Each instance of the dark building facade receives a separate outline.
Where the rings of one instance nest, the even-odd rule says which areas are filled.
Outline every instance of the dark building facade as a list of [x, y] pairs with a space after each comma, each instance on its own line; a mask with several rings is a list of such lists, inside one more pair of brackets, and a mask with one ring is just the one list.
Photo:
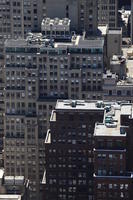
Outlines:
[[127, 200], [131, 200], [133, 195], [132, 190], [133, 183], [132, 168], [132, 157], [131, 159], [132, 153], [132, 129], [133, 131], [132, 124], [132, 104], [123, 104], [118, 106], [112, 111], [105, 114], [104, 124], [96, 124], [94, 134], [94, 147], [95, 145], [94, 152], [94, 186], [95, 184], [94, 194], [95, 200], [102, 200], [107, 199], [112, 200], [112, 199], [116, 200], [120, 200], [122, 199]]
[[52, 113], [50, 121], [50, 129], [47, 134], [47, 137], [45, 142], [46, 154], [46, 176], [45, 195], [45, 199], [55, 200], [64, 199], [70, 199], [77, 200], [81, 199], [84, 200], [89, 199], [93, 199], [93, 133], [96, 120], [97, 121], [102, 122], [104, 113], [104, 108], [95, 108], [95, 103], [89, 104], [83, 101], [72, 102], [68, 101], [58, 101], [54, 112]]
[[45, 142], [45, 147], [46, 165], [43, 182], [44, 184], [44, 199], [57, 200], [58, 199], [64, 200], [69, 199], [76, 200], [80, 199], [87, 200], [103, 200], [107, 199], [112, 200], [132, 200], [133, 175], [132, 170], [133, 165], [132, 162], [132, 148], [133, 144], [132, 133], [132, 104], [127, 103], [100, 102], [78, 101], [63, 101], [61, 100], [57, 102], [55, 109], [52, 113], [50, 121], [50, 130], [48, 130], [47, 136]]

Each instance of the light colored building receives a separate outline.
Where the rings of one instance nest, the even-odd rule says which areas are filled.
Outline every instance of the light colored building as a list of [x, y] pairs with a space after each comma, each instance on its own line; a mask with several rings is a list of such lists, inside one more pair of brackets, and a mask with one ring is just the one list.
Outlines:
[[97, 32], [97, 13], [98, 15], [97, 8], [97, 0], [56, 0], [56, 5], [54, 0], [46, 0], [46, 16], [52, 18], [58, 17], [61, 18], [69, 18], [71, 21], [71, 29], [80, 32], [86, 31], [88, 33], [93, 34]]
[[127, 75], [126, 71], [127, 69], [126, 70], [127, 65], [126, 63], [126, 59], [125, 57], [120, 55], [121, 56], [117, 55], [113, 55], [113, 56], [110, 60], [110, 69], [112, 73], [116, 73], [118, 75], [119, 79], [124, 79]]
[[98, 0], [98, 23], [101, 24], [105, 24], [103, 25], [109, 24], [107, 25], [111, 28], [116, 28], [118, 25], [118, 0]]
[[63, 38], [63, 35], [65, 40], [66, 37], [70, 37], [70, 20], [67, 18], [62, 19], [56, 18], [52, 19], [48, 18], [44, 18], [46, 19], [43, 19], [41, 26], [41, 32], [46, 36], [49, 38], [61, 38], [59, 37]]
[[133, 80], [132, 78], [128, 78], [124, 80], [118, 80], [118, 76], [115, 74], [110, 73], [112, 72], [107, 72], [107, 73], [103, 75], [103, 99], [106, 100], [113, 101], [111, 100], [122, 101], [129, 101], [133, 102]]
[[123, 37], [129, 37], [129, 26], [131, 18], [131, 10], [126, 10], [122, 8], [122, 9], [118, 11], [120, 16], [118, 19], [119, 28], [120, 27], [122, 27], [122, 31]]
[[104, 42], [103, 38], [87, 39], [81, 36], [73, 36], [70, 42], [51, 42], [51, 40], [45, 39], [39, 34], [30, 34], [27, 39], [7, 40], [5, 44], [5, 81], [6, 79], [5, 88], [5, 122], [4, 129], [5, 133], [4, 144], [4, 159], [5, 175], [10, 176], [15, 175], [20, 176], [22, 175], [31, 180], [31, 184], [32, 194], [31, 198], [35, 199], [39, 197], [40, 189], [39, 183], [42, 178], [45, 164], [44, 159], [44, 142], [47, 130], [49, 127], [49, 118], [51, 111], [54, 107], [57, 99], [61, 98], [66, 99], [66, 98], [73, 99], [91, 99], [102, 98], [101, 94], [103, 66], [103, 52]]
[[3, 70], [4, 64], [4, 51], [3, 53], [4, 45], [4, 41], [7, 39], [13, 38], [17, 39], [18, 38], [22, 38], [26, 36], [27, 32], [32, 31], [40, 31], [41, 29], [41, 24], [42, 20], [45, 16], [45, 2], [42, 0], [33, 0], [35, 1], [29, 0], [11, 0], [13, 1], [7, 0], [0, 0], [0, 154], [2, 153], [3, 145], [3, 139], [4, 130], [3, 132], [4, 120], [3, 118], [4, 114], [4, 91], [3, 91], [5, 86], [4, 83], [5, 82], [4, 77], [4, 68]]
[[28, 0], [11, 0], [13, 1], [8, 0], [2, 1], [4, 0], [0, 0], [0, 44], [1, 44], [0, 48], [0, 52], [2, 52], [3, 48], [3, 41], [4, 43], [5, 39], [14, 38], [24, 37], [25, 34], [30, 31], [37, 31], [41, 30], [41, 22], [43, 18], [44, 16], [45, 18], [45, 2], [42, 0], [34, 0], [36, 1]]

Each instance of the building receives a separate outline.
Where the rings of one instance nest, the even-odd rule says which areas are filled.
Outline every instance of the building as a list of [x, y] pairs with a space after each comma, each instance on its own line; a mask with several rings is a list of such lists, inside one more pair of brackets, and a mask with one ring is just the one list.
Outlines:
[[45, 16], [45, 2], [42, 0], [37, 0], [33, 1], [31, 0], [15, 0], [9, 1], [11, 0], [0, 0], [0, 155], [2, 152], [3, 146], [4, 126], [4, 117], [3, 119], [4, 113], [4, 91], [3, 91], [5, 86], [4, 83], [5, 82], [4, 75], [4, 51], [3, 53], [4, 46], [4, 42], [6, 39], [15, 38], [21, 38], [25, 37], [27, 33], [32, 31], [36, 32], [41, 30], [41, 24], [42, 20]]
[[132, 195], [133, 177], [132, 175], [133, 163], [131, 158], [132, 154], [132, 145], [133, 141], [132, 136], [132, 131], [133, 127], [132, 122], [132, 104], [119, 102], [120, 103], [112, 102], [97, 102], [81, 101], [59, 100], [56, 105], [56, 106], [51, 115], [50, 122], [50, 129], [48, 130], [45, 142], [46, 166], [43, 179], [44, 187], [44, 199], [77, 199], [92, 199], [99, 200], [110, 199], [108, 200], [119, 199], [132, 200]]
[[132, 89], [133, 85], [133, 81], [131, 77], [126, 78], [122, 80], [119, 80], [117, 75], [112, 73], [108, 71], [107, 72], [106, 74], [103, 74], [103, 99], [106, 100], [113, 101], [111, 100], [121, 101], [125, 100], [128, 101], [133, 102], [133, 91]]
[[106, 39], [107, 44], [106, 42], [107, 54], [107, 58], [110, 60], [111, 59], [113, 55], [122, 55], [122, 29], [120, 28], [113, 29], [109, 28], [107, 32]]
[[41, 31], [43, 34], [44, 35], [48, 38], [59, 40], [60, 38], [64, 40], [70, 38], [70, 20], [67, 18], [62, 19], [56, 18], [52, 19], [48, 18], [44, 18], [46, 19], [43, 19], [41, 26]]
[[133, 0], [131, 0], [131, 41], [133, 45]]
[[49, 127], [49, 117], [57, 99], [62, 99], [71, 98], [69, 99], [101, 98], [102, 96], [100, 91], [102, 87], [103, 59], [103, 52], [104, 42], [102, 38], [88, 39], [82, 36], [75, 36], [65, 39], [65, 42], [58, 42], [47, 39], [40, 34], [29, 34], [28, 39], [7, 40], [5, 44], [5, 75], [6, 79], [5, 84], [5, 109], [4, 142], [4, 167], [6, 176], [24, 176], [32, 182], [31, 188], [33, 193], [31, 198], [34, 199], [41, 193], [40, 179], [42, 179], [45, 161], [44, 160], [44, 143], [46, 134]]
[[115, 199], [132, 199], [132, 187], [133, 181], [132, 170], [131, 153], [132, 135], [131, 137], [132, 125], [131, 126], [132, 117], [129, 115], [132, 115], [132, 104], [122, 104], [115, 107], [115, 109], [110, 111], [108, 110], [105, 115], [105, 119], [103, 124], [100, 123], [96, 124], [94, 134], [94, 147], [95, 145], [94, 152], [94, 182], [95, 187], [94, 192], [95, 196], [94, 200]]
[[48, 130], [45, 142], [46, 166], [45, 176], [44, 180], [45, 184], [45, 188], [44, 199], [56, 200], [63, 199], [77, 199], [75, 200], [84, 199], [93, 199], [93, 133], [96, 120], [102, 123], [104, 114], [104, 108], [98, 108], [95, 102], [90, 103], [87, 101], [83, 101], [79, 100], [75, 101], [65, 100], [58, 100], [56, 106], [51, 115], [50, 122], [50, 129]]
[[21, 195], [0, 195], [0, 200], [22, 200]]
[[131, 33], [130, 35], [130, 30], [131, 20], [130, 22], [131, 18], [131, 9], [127, 10], [126, 10], [122, 8], [123, 9], [119, 10], [118, 17], [118, 27], [122, 27], [122, 33], [123, 37], [130, 37]]
[[27, 180], [22, 176], [5, 176], [4, 173], [4, 169], [0, 169], [0, 194], [3, 195], [13, 195], [18, 194], [16, 195], [21, 195], [22, 200], [29, 200], [29, 180]]
[[115, 72], [117, 76], [118, 74], [119, 80], [121, 80], [125, 78], [127, 74], [126, 69], [127, 71], [126, 67], [127, 67], [126, 63], [126, 59], [125, 57], [120, 55], [121, 56], [116, 55], [112, 55], [114, 56], [110, 59], [110, 68], [111, 72], [115, 74]]
[[55, 5], [55, 3], [54, 0], [46, 0], [46, 16], [50, 18], [54, 18], [57, 17], [62, 19], [63, 18], [69, 18], [71, 21], [71, 29], [83, 33], [81, 32], [85, 31], [89, 34], [96, 34], [97, 30], [97, 0], [77, 0], [79, 1], [71, 0], [57, 0]]
[[30, 31], [40, 31], [41, 29], [41, 24], [42, 20], [45, 15], [45, 4], [43, 0], [38, 0], [40, 1], [34, 0], [36, 1], [28, 0], [11, 0], [13, 1], [8, 0], [2, 1], [4, 0], [0, 0], [0, 42], [1, 46], [0, 48], [0, 52], [3, 52], [3, 46], [5, 39], [13, 38], [24, 37], [25, 34]]
[[117, 28], [118, 26], [118, 0], [98, 0], [98, 23], [101, 24], [105, 24], [103, 25], [109, 24], [107, 25], [111, 28]]

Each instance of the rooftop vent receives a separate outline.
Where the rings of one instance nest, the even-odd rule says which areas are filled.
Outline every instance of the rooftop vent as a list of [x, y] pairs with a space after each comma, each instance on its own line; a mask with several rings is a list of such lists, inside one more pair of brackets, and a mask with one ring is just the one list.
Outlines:
[[111, 122], [113, 123], [105, 123], [106, 127], [111, 128], [116, 128], [117, 127], [117, 123], [115, 122]]
[[77, 103], [77, 101], [72, 101], [71, 104], [72, 107], [76, 107]]
[[96, 106], [98, 108], [103, 108], [104, 106], [104, 102], [102, 101], [97, 101]]

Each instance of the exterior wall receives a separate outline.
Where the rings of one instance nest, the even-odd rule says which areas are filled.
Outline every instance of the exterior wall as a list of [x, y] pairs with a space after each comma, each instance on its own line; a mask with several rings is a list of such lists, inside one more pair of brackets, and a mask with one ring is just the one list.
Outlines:
[[[41, 189], [40, 182], [42, 179], [45, 162], [44, 142], [47, 130], [49, 127], [49, 119], [52, 109], [54, 109], [56, 100], [59, 98], [69, 98], [78, 99], [83, 98], [82, 94], [83, 84], [87, 84], [84, 89], [87, 94], [88, 92], [87, 88], [91, 82], [92, 96], [93, 94], [93, 89], [97, 90], [98, 86], [98, 79], [103, 77], [97, 75], [98, 73], [102, 74], [103, 68], [103, 54], [101, 50], [98, 54], [86, 54], [64, 53], [62, 49], [58, 55], [56, 51], [51, 53], [51, 49], [46, 47], [47, 53], [37, 53], [35, 47], [27, 45], [19, 50], [17, 50], [17, 44], [15, 48], [10, 51], [10, 44], [5, 50], [5, 100], [4, 98], [5, 106], [5, 114], [4, 121], [5, 119], [4, 132], [4, 166], [6, 175], [23, 175], [31, 181], [32, 199], [36, 199], [38, 196]], [[88, 64], [88, 55], [90, 60], [89, 69], [87, 68]], [[90, 82], [86, 83], [87, 77], [90, 77]], [[93, 84], [92, 78], [96, 78]], [[84, 69], [81, 68], [84, 64]], [[93, 71], [96, 70], [97, 68], [97, 73]], [[94, 83], [95, 88], [92, 87]]]
[[98, 0], [98, 23], [101, 24], [105, 24], [103, 25], [109, 24], [107, 25], [111, 28], [116, 28], [118, 25], [118, 1], [116, 0], [111, 1], [109, 0]]
[[43, 0], [39, 0], [39, 3], [37, 0], [33, 2], [32, 0], [13, 0], [11, 1], [7, 0], [3, 1], [1, 0], [0, 3], [0, 8], [1, 6], [0, 13], [1, 16], [0, 21], [0, 26], [1, 24], [0, 32], [1, 36], [0, 40], [2, 47], [1, 45], [1, 50], [3, 53], [3, 47], [5, 39], [10, 38], [17, 38], [24, 37], [27, 32], [32, 31], [40, 31], [41, 29], [41, 24], [42, 20], [46, 13], [45, 12], [45, 3], [43, 3]]
[[74, 111], [71, 109], [65, 110], [62, 109], [60, 110], [53, 111], [55, 116], [53, 120], [51, 115], [50, 125], [51, 143], [45, 143], [46, 153], [46, 178], [45, 193], [44, 195], [45, 199], [50, 199], [52, 200], [65, 198], [69, 199], [73, 198], [77, 200], [81, 198], [85, 200], [88, 198], [93, 200], [93, 151], [92, 153], [93, 145], [93, 134], [95, 122], [98, 121], [102, 122], [103, 116], [103, 111], [92, 111], [94, 110], [88, 111], [83, 109], [79, 110], [78, 109]]
[[[94, 199], [97, 200], [102, 199], [100, 200], [109, 199], [109, 200], [116, 199], [120, 199], [124, 198], [124, 199], [128, 200], [132, 199], [132, 177], [130, 173], [128, 175], [127, 171], [127, 167], [129, 163], [127, 156], [131, 154], [128, 152], [129, 144], [127, 144], [128, 139], [128, 136], [125, 137], [121, 135], [122, 136], [117, 137], [116, 135], [113, 137], [102, 135], [104, 136], [95, 136], [94, 139], [94, 147], [95, 145], [94, 154], [94, 183], [95, 187], [94, 191], [95, 197]], [[121, 125], [126, 125], [125, 120], [124, 123], [121, 120]]]
[[116, 35], [114, 30], [114, 33], [111, 33], [110, 30], [107, 34], [107, 57], [108, 59], [112, 58], [113, 55], [121, 55], [122, 51], [121, 53], [122, 47], [122, 32], [120, 33], [116, 33]]
[[97, 200], [102, 199], [100, 200], [109, 199], [115, 199], [119, 200], [121, 199], [128, 200], [132, 199], [132, 180], [129, 176], [122, 178], [123, 177], [119, 177], [116, 179], [113, 177], [107, 177], [109, 178], [101, 177], [96, 177], [94, 183], [95, 181], [95, 191], [97, 191], [97, 192], [94, 199]]
[[112, 100], [121, 101], [125, 100], [123, 101], [131, 101], [131, 102], [133, 101], [133, 97], [132, 84], [130, 85], [125, 84], [125, 85], [123, 84], [122, 86], [115, 84], [117, 85], [110, 86], [112, 85], [108, 86], [110, 85], [106, 86], [108, 85], [103, 85], [103, 99], [111, 101]]
[[[88, 33], [93, 34], [97, 32], [97, 0], [94, 1], [90, 0], [89, 1], [83, 0], [78, 1], [72, 0], [67, 1], [65, 0], [61, 1], [61, 0], [56, 1], [56, 5], [55, 5], [53, 0], [49, 0], [51, 1], [46, 1], [46, 13], [47, 17], [53, 18], [57, 17], [61, 18], [65, 18], [66, 17], [71, 19], [71, 26], [72, 30], [74, 30], [82, 32], [85, 30]], [[74, 13], [73, 11], [74, 9]]]

